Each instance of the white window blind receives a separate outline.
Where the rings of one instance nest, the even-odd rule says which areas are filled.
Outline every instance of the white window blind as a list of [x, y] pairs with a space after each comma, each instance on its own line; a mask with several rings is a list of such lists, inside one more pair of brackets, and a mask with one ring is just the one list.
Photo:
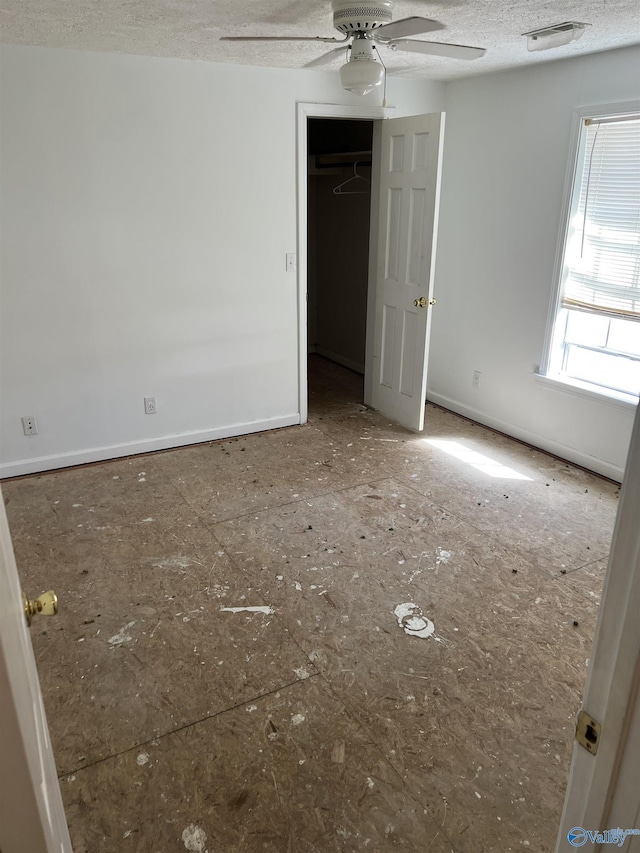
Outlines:
[[626, 118], [586, 120], [585, 124], [582, 168], [578, 165], [573, 207], [565, 253], [562, 305], [568, 308], [575, 308], [640, 320], [640, 116]]

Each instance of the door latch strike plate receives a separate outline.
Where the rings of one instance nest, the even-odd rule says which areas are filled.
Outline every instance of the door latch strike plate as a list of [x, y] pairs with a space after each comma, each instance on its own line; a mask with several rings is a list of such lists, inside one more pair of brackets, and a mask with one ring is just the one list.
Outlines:
[[602, 728], [601, 724], [594, 719], [582, 709], [578, 716], [575, 737], [578, 743], [586, 749], [594, 756], [597, 752]]

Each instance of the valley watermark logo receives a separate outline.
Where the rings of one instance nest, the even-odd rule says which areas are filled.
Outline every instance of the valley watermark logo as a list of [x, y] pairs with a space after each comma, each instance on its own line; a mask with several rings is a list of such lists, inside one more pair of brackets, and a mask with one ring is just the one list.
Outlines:
[[622, 848], [627, 837], [635, 835], [640, 835], [640, 829], [624, 829], [618, 828], [606, 830], [601, 832], [585, 829], [581, 827], [573, 827], [567, 834], [568, 841], [572, 846], [577, 848], [582, 847], [589, 842], [592, 844], [612, 844]]

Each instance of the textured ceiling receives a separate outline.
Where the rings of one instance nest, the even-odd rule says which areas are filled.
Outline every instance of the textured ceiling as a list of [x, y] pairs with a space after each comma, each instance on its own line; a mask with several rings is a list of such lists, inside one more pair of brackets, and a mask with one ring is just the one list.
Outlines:
[[[221, 35], [299, 35], [340, 36], [333, 28], [330, 1], [306, 0], [0, 0], [0, 39], [3, 43], [89, 50], [296, 69], [319, 56], [332, 45], [309, 43], [238, 43], [218, 41]], [[396, 52], [381, 47], [381, 54], [389, 71], [398, 75], [435, 80], [446, 80], [634, 44], [640, 42], [640, 5], [637, 0], [406, 0], [396, 0], [393, 19], [417, 15], [442, 21], [447, 28], [423, 39], [485, 47], [485, 56], [472, 62]], [[577, 43], [543, 52], [528, 53], [522, 32], [570, 19], [592, 24]], [[343, 61], [341, 53], [327, 69], [338, 68]]]

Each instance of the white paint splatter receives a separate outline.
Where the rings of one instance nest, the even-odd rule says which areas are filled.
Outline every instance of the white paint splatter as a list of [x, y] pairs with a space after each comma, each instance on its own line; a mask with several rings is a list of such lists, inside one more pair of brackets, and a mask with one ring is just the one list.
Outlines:
[[372, 778], [368, 776], [366, 781], [369, 789], [373, 789], [375, 785], [375, 784]]
[[121, 645], [132, 640], [132, 636], [128, 632], [136, 623], [135, 621], [131, 621], [121, 628], [119, 632], [108, 639], [108, 643], [113, 647]]
[[149, 523], [154, 521], [154, 518], [150, 517], [148, 517], [144, 519], [141, 521], [144, 523]]
[[268, 606], [248, 606], [244, 607], [226, 607], [220, 608], [221, 612], [230, 612], [234, 613], [245, 612], [258, 612], [262, 613], [266, 615], [270, 615], [274, 613], [273, 609]]
[[291, 719], [292, 725], [297, 726], [301, 725], [305, 720], [306, 719], [304, 715], [299, 713], [294, 715], [293, 715]]
[[132, 834], [132, 830], [128, 829], [130, 830], [126, 830], [123, 835], [123, 838], [127, 838], [131, 836]]
[[76, 508], [82, 507], [82, 504], [78, 503], [75, 503], [71, 505], [73, 506], [71, 507]]
[[156, 561], [152, 563], [152, 566], [156, 568], [188, 568], [191, 564], [191, 560], [185, 557], [179, 556]]
[[309, 675], [308, 670], [303, 667], [298, 668], [294, 669], [294, 673], [301, 679], [305, 679], [309, 677]]
[[479, 792], [475, 791], [474, 790], [475, 796], [479, 799], [481, 799], [481, 794]]
[[257, 706], [253, 704], [247, 706], [246, 709], [247, 712], [252, 712], [257, 710]]
[[394, 611], [399, 625], [408, 635], [417, 637], [426, 638], [434, 634], [435, 628], [434, 624], [424, 616], [421, 610], [415, 603], [408, 602], [397, 605]]
[[302, 586], [297, 580], [294, 584], [296, 590], [298, 591], [302, 591]]
[[436, 564], [448, 563], [453, 554], [453, 552], [439, 548], [439, 555], [436, 560]]
[[143, 766], [147, 764], [149, 760], [150, 757], [148, 753], [142, 753], [137, 756], [137, 757], [136, 761], [139, 766]]
[[205, 832], [199, 827], [191, 823], [182, 833], [182, 840], [186, 849], [192, 853], [207, 853], [205, 848], [206, 838]]

